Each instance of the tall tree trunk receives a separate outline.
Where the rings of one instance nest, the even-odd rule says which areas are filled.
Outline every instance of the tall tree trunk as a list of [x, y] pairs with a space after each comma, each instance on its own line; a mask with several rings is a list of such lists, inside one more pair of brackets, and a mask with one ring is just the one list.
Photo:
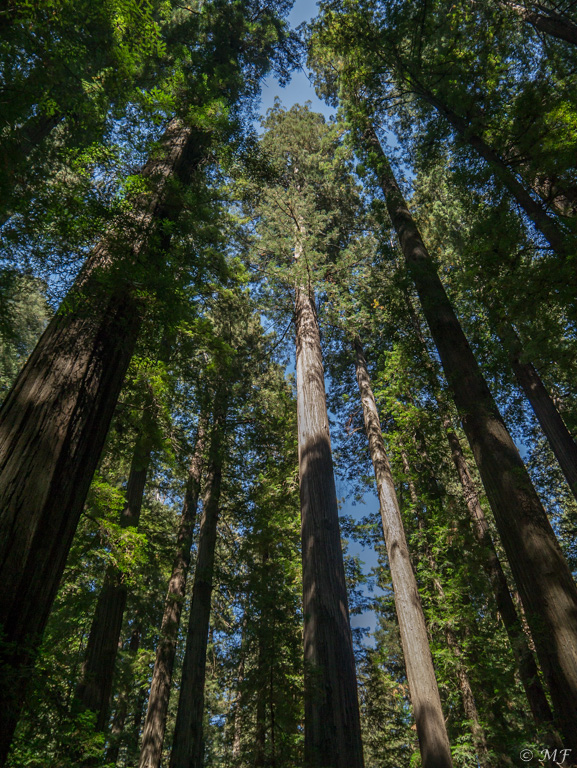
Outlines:
[[[534, 720], [537, 726], [549, 729], [553, 720], [553, 716], [539, 677], [537, 665], [522, 624], [518, 617], [516, 608], [484, 514], [474, 482], [458, 436], [454, 428], [449, 412], [448, 406], [443, 396], [435, 367], [429, 357], [420, 323], [408, 294], [404, 295], [413, 328], [423, 353], [429, 380], [441, 417], [452, 459], [459, 478], [474, 534], [483, 554], [482, 566], [490, 580], [498, 610], [504, 625], [515, 658], [520, 679], [526, 694]], [[557, 739], [556, 734], [552, 734], [552, 738]]]
[[[97, 603], [88, 640], [85, 658], [80, 679], [76, 688], [75, 698], [78, 705], [83, 709], [91, 710], [97, 713], [96, 728], [102, 731], [106, 728], [116, 660], [128, 591], [121, 571], [115, 565], [108, 565]], [[142, 431], [137, 440], [132, 459], [126, 493], [126, 503], [119, 520], [121, 529], [138, 527], [152, 448], [149, 435]]]
[[310, 768], [363, 768], [363, 757], [355, 667], [338, 518], [338, 511], [329, 430], [319, 329], [310, 287], [298, 287], [296, 291], [296, 354], [298, 433], [302, 536], [305, 680], [305, 767]]
[[505, 0], [501, 3], [506, 7], [511, 8], [520, 18], [527, 22], [538, 31], [564, 41], [572, 45], [577, 46], [577, 25], [563, 15], [546, 9], [535, 10], [510, 0]]
[[202, 768], [204, 747], [203, 736], [204, 692], [206, 672], [206, 659], [210, 617], [215, 552], [222, 478], [224, 427], [226, 409], [222, 393], [217, 393], [215, 401], [217, 410], [215, 414], [210, 443], [207, 490], [205, 495], [195, 572], [178, 708], [169, 768]]
[[177, 545], [167, 594], [152, 678], [142, 739], [139, 768], [159, 768], [162, 754], [162, 748], [164, 737], [180, 621], [185, 595], [187, 577], [191, 559], [191, 550], [200, 488], [205, 442], [205, 422], [201, 416], [194, 453], [191, 462], [177, 539]]
[[[542, 234], [553, 250], [559, 257], [568, 258], [573, 256], [577, 248], [574, 238], [567, 232], [563, 230], [560, 220], [556, 221], [547, 214], [541, 203], [536, 201], [499, 154], [479, 135], [474, 130], [468, 121], [456, 113], [450, 106], [443, 102], [425, 86], [415, 80], [414, 82], [417, 94], [444, 116], [463, 141], [469, 144], [489, 165], [496, 176], [532, 222], [537, 230]], [[414, 80], [412, 75], [408, 74], [410, 81]]]
[[380, 422], [361, 342], [357, 337], [354, 343], [356, 358], [356, 372], [363, 408], [365, 428], [368, 438], [378, 491], [383, 529], [393, 584], [394, 596], [409, 687], [419, 741], [423, 768], [439, 768], [452, 766], [451, 752], [429, 645], [426, 626], [416, 581], [410, 559], [401, 515], [383, 439]]
[[363, 136], [365, 146], [384, 193], [389, 214], [399, 239], [409, 272], [413, 279], [465, 432], [469, 441], [494, 514], [499, 533], [521, 596], [538, 655], [552, 699], [557, 723], [564, 737], [564, 745], [577, 753], [577, 589], [551, 526], [516, 447], [506, 428], [397, 184], [373, 127], [368, 126]]
[[[116, 766], [118, 759], [121, 743], [122, 736], [124, 732], [126, 720], [128, 713], [129, 698], [133, 682], [133, 674], [130, 674], [122, 687], [119, 694], [115, 713], [112, 721], [110, 742], [106, 751], [106, 763]], [[129, 652], [133, 660], [138, 651], [141, 638], [141, 631], [140, 627], [136, 627], [131, 633], [129, 645]]]
[[[475, 700], [464, 660], [461, 646], [452, 627], [446, 623], [444, 629], [445, 639], [453, 655], [459, 690], [466, 719], [469, 721], [474, 744], [477, 751], [477, 758], [480, 768], [489, 768], [489, 758], [485, 734], [480, 722]], [[419, 529], [423, 535], [423, 548], [429, 569], [433, 575], [431, 580], [438, 599], [438, 604], [443, 605], [447, 602], [443, 587], [436, 575], [438, 570], [436, 560], [426, 539], [425, 526], [420, 509], [421, 507], [415, 485], [411, 477], [409, 462], [406, 452], [402, 448], [401, 453], [403, 468], [407, 478], [411, 500], [417, 513], [418, 525]]]
[[499, 329], [499, 333], [506, 347], [513, 370], [518, 383], [528, 399], [551, 448], [557, 460], [575, 498], [577, 499], [577, 445], [573, 439], [548, 391], [534, 366], [531, 362], [522, 362], [521, 358], [522, 350], [521, 342], [512, 326], [508, 323], [502, 323]]
[[[132, 214], [126, 214], [115, 230], [96, 247], [66, 301], [49, 325], [4, 402], [0, 414], [0, 620], [5, 641], [1, 655], [4, 668], [0, 685], [0, 766], [4, 762], [21, 708], [25, 688], [60, 579], [89, 487], [106, 436], [118, 396], [137, 339], [144, 308], [130, 280], [130, 264], [147, 257], [146, 246], [157, 222], [176, 212], [165, 205], [168, 180], [175, 177], [186, 180], [194, 160], [199, 136], [175, 121], [166, 130], [163, 151], [146, 165], [141, 175], [155, 183], [155, 192], [135, 201]], [[126, 275], [115, 274], [113, 289], [107, 274], [114, 267]]]

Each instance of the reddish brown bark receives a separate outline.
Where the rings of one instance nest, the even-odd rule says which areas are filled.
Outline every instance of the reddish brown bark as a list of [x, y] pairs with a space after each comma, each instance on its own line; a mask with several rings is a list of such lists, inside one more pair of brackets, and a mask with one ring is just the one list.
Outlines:
[[387, 208], [398, 237], [408, 270], [414, 282], [465, 432], [470, 443], [522, 601], [544, 675], [552, 697], [556, 720], [567, 748], [577, 750], [577, 591], [569, 568], [515, 445], [505, 426], [401, 193], [373, 128], [368, 126], [364, 134], [364, 144], [385, 195]]
[[384, 536], [392, 578], [395, 602], [411, 699], [419, 741], [423, 768], [452, 766], [451, 752], [429, 645], [426, 625], [416, 581], [411, 562], [400, 510], [382, 435], [380, 421], [361, 342], [357, 337], [354, 344], [356, 356], [356, 373], [363, 409], [365, 426], [377, 485]]
[[363, 759], [354, 657], [338, 519], [338, 510], [332, 460], [319, 330], [312, 295], [308, 287], [298, 287], [296, 293], [296, 352], [298, 433], [302, 527], [303, 591], [305, 669], [305, 765], [309, 768], [363, 768]]
[[177, 212], [165, 206], [167, 182], [172, 178], [186, 179], [195, 159], [199, 136], [175, 121], [167, 128], [163, 148], [141, 173], [151, 181], [152, 192], [134, 201], [133, 212], [127, 214], [93, 252], [68, 298], [47, 328], [2, 406], [0, 417], [0, 617], [5, 643], [2, 649], [3, 672], [0, 684], [0, 765], [4, 761], [21, 707], [24, 690], [60, 579], [94, 471], [97, 464], [129, 361], [136, 342], [144, 309], [130, 279], [130, 265], [147, 258], [146, 246], [160, 219]]
[[192, 458], [177, 538], [177, 545], [167, 594], [152, 678], [142, 739], [139, 768], [158, 768], [160, 764], [164, 737], [180, 621], [185, 595], [187, 577], [191, 559], [191, 549], [199, 495], [205, 443], [205, 426], [201, 420], [194, 453]]

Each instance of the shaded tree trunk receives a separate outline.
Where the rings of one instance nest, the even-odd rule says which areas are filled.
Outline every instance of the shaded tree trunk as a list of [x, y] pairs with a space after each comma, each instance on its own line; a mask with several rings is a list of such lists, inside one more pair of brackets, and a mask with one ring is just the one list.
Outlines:
[[152, 678], [142, 739], [139, 768], [159, 768], [162, 754], [162, 748], [164, 737], [181, 614], [185, 598], [187, 576], [191, 559], [191, 550], [200, 488], [205, 442], [205, 422], [201, 417], [194, 453], [191, 462], [177, 539], [177, 545], [167, 594]]
[[329, 430], [319, 329], [310, 287], [298, 287], [296, 291], [296, 354], [298, 434], [302, 531], [304, 639], [305, 674], [305, 765], [309, 768], [363, 768], [363, 758], [355, 667], [338, 518], [338, 511]]
[[428, 638], [425, 620], [415, 577], [411, 563], [401, 515], [383, 439], [380, 422], [361, 342], [357, 337], [354, 343], [356, 358], [356, 372], [363, 408], [365, 428], [367, 434], [377, 485], [384, 534], [393, 584], [394, 595], [407, 676], [421, 753], [423, 768], [452, 766], [451, 754]]
[[364, 144], [386, 198], [387, 208], [400, 242], [409, 273], [413, 279], [465, 432], [470, 443], [522, 601], [544, 675], [552, 697], [557, 724], [564, 737], [564, 747], [577, 750], [577, 590], [566, 561], [517, 449], [506, 428], [397, 184], [374, 130], [370, 125], [363, 134]]
[[[165, 205], [167, 182], [172, 178], [187, 179], [195, 158], [199, 136], [174, 121], [165, 132], [164, 150], [148, 163], [141, 175], [156, 183], [155, 192], [135, 201], [133, 214], [126, 214], [106, 240], [96, 247], [66, 301], [49, 325], [4, 402], [0, 414], [0, 579], [3, 589], [0, 598], [0, 618], [5, 644], [2, 651], [3, 672], [0, 684], [0, 721], [4, 724], [0, 737], [0, 765], [4, 762], [21, 708], [25, 688], [59, 582], [137, 337], [145, 309], [130, 280], [130, 265], [137, 259], [146, 259], [146, 247], [154, 227], [162, 218], [176, 212]], [[107, 276], [114, 264], [119, 273]]]
[[[489, 526], [485, 517], [473, 479], [458, 436], [453, 426], [446, 402], [443, 397], [435, 368], [428, 355], [420, 323], [409, 296], [405, 293], [405, 299], [414, 330], [424, 355], [428, 376], [440, 414], [454, 465], [458, 474], [474, 535], [484, 555], [482, 565], [491, 583], [497, 607], [504, 625], [515, 658], [520, 679], [525, 691], [535, 723], [540, 727], [550, 728], [553, 716], [539, 677], [537, 665], [522, 624], [519, 619], [513, 598], [490, 533]], [[556, 740], [556, 734], [552, 734], [552, 738]]]
[[521, 342], [512, 326], [508, 324], [501, 324], [499, 332], [508, 351], [510, 361], [517, 381], [529, 401], [542, 429], [574, 496], [577, 501], [577, 445], [573, 439], [541, 378], [531, 362], [522, 362], [521, 358], [522, 348]]
[[[97, 713], [96, 728], [102, 731], [106, 729], [116, 658], [128, 592], [122, 572], [115, 565], [108, 565], [98, 600], [88, 639], [86, 653], [80, 679], [76, 687], [75, 698], [81, 709], [87, 709]], [[141, 432], [137, 439], [132, 459], [126, 493], [126, 503], [119, 520], [121, 529], [138, 527], [152, 448], [150, 439], [146, 432]]]
[[540, 10], [535, 10], [510, 0], [504, 0], [503, 5], [511, 9], [521, 18], [532, 26], [538, 31], [564, 41], [572, 45], [577, 46], [577, 25], [561, 14], [536, 6]]
[[[470, 724], [470, 728], [477, 755], [477, 759], [481, 768], [489, 768], [489, 758], [485, 734], [480, 722], [478, 712], [461, 646], [452, 627], [446, 623], [444, 627], [445, 638], [453, 656], [458, 686], [465, 715]], [[417, 512], [419, 529], [423, 535], [423, 547], [428, 566], [432, 574], [432, 584], [441, 605], [446, 604], [446, 596], [441, 583], [436, 575], [438, 570], [436, 561], [426, 538], [424, 521], [419, 511], [420, 507], [418, 495], [410, 473], [410, 468], [406, 452], [402, 449], [401, 453], [404, 471], [406, 475], [412, 504]]]
[[[118, 760], [122, 736], [124, 732], [126, 720], [128, 713], [129, 699], [133, 681], [131, 674], [123, 686], [119, 694], [115, 713], [112, 721], [110, 742], [106, 752], [106, 763], [111, 764], [115, 766]], [[135, 657], [139, 648], [141, 637], [140, 627], [136, 627], [131, 634], [129, 646], [129, 651], [132, 657]]]
[[224, 428], [226, 406], [222, 401], [222, 392], [215, 399], [217, 410], [212, 428], [209, 455], [207, 490], [205, 494], [189, 620], [178, 708], [169, 768], [202, 768], [204, 747], [203, 736], [204, 692], [206, 673], [206, 661], [213, 582], [214, 563], [222, 477]]
[[[444, 116], [463, 141], [469, 144], [489, 165], [496, 176], [532, 222], [537, 230], [541, 233], [557, 255], [564, 258], [569, 258], [575, 253], [576, 247], [575, 242], [570, 242], [570, 235], [564, 231], [560, 223], [549, 216], [540, 203], [536, 201], [500, 155], [479, 135], [474, 130], [468, 121], [456, 113], [453, 109], [443, 102], [422, 84], [415, 81], [416, 91], [422, 98]], [[409, 74], [410, 81], [414, 79]]]

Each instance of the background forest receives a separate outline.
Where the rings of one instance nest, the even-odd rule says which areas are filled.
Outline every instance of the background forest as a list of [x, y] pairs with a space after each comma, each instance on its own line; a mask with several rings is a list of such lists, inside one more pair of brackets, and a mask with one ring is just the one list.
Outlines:
[[[570, 0], [328, 0], [317, 3], [308, 22], [290, 27], [291, 0], [3, 0], [0, 7], [0, 765], [9, 768], [297, 768], [492, 768], [496, 766], [577, 765], [577, 6]], [[262, 83], [286, 85], [303, 70], [326, 106], [322, 114], [310, 102], [261, 110]]]

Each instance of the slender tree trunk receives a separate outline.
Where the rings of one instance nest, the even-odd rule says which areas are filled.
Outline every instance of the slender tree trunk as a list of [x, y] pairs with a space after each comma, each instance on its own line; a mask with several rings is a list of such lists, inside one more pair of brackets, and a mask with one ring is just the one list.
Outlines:
[[[148, 163], [141, 175], [157, 184], [156, 191], [135, 201], [134, 209], [94, 251], [72, 291], [48, 327], [0, 409], [0, 619], [5, 643], [2, 652], [3, 672], [0, 687], [0, 766], [5, 760], [35, 656], [60, 580], [95, 467], [98, 461], [145, 310], [130, 280], [130, 263], [146, 257], [146, 247], [156, 222], [176, 211], [165, 205], [168, 179], [176, 177], [185, 181], [194, 161], [199, 136], [174, 121], [165, 132], [164, 151]], [[118, 272], [111, 281], [106, 274], [114, 267]]]
[[515, 445], [505, 426], [392, 173], [372, 125], [364, 134], [364, 142], [386, 198], [387, 208], [400, 242], [409, 272], [413, 279], [465, 431], [477, 463], [506, 553], [521, 596], [538, 655], [552, 698], [557, 724], [564, 737], [564, 746], [577, 752], [577, 591], [569, 568]]
[[310, 768], [363, 768], [363, 757], [355, 667], [338, 518], [338, 511], [329, 430], [319, 329], [312, 295], [309, 287], [298, 287], [296, 291], [296, 353], [298, 432], [302, 534], [305, 683], [305, 767]]
[[[481, 768], [489, 768], [489, 758], [484, 730], [480, 723], [476, 704], [460, 644], [451, 625], [445, 625], [444, 630], [446, 642], [453, 655], [457, 677], [457, 681], [466, 718], [469, 722], [474, 744], [477, 751], [477, 759]], [[403, 468], [407, 478], [411, 500], [418, 517], [418, 526], [423, 536], [423, 548], [428, 566], [432, 574], [432, 584], [441, 606], [447, 603], [443, 587], [436, 575], [438, 570], [436, 561], [427, 541], [425, 533], [425, 525], [420, 510], [419, 498], [413, 481], [411, 477], [409, 462], [406, 452], [402, 449], [401, 453]]]
[[564, 232], [560, 222], [553, 219], [548, 215], [540, 203], [536, 201], [499, 154], [479, 135], [475, 133], [468, 121], [459, 115], [445, 103], [438, 98], [421, 83], [417, 83], [416, 88], [419, 95], [445, 117], [461, 138], [473, 148], [489, 165], [496, 176], [520, 206], [536, 228], [541, 233], [558, 256], [565, 258], [573, 256], [577, 248], [575, 241], [571, 242], [571, 237], [568, 233]]
[[[83, 709], [91, 710], [97, 713], [96, 728], [102, 731], [106, 728], [116, 660], [128, 591], [121, 571], [115, 565], [108, 565], [104, 579], [104, 583], [99, 596], [88, 640], [85, 658], [80, 679], [77, 685], [75, 696], [77, 704]], [[149, 436], [141, 432], [137, 440], [132, 459], [126, 494], [126, 503], [119, 520], [121, 529], [138, 527], [152, 447]]]
[[[553, 716], [539, 677], [537, 665], [522, 624], [520, 620], [500, 561], [496, 551], [471, 473], [458, 436], [453, 426], [446, 402], [443, 397], [437, 374], [429, 357], [420, 324], [409, 296], [404, 295], [413, 327], [424, 356], [429, 379], [439, 410], [454, 465], [458, 474], [474, 535], [484, 555], [482, 565], [491, 583], [497, 607], [500, 614], [514, 654], [520, 679], [526, 694], [535, 723], [538, 727], [550, 728], [553, 720]], [[552, 733], [552, 738], [556, 739], [556, 735]]]
[[206, 659], [210, 617], [215, 552], [222, 477], [224, 427], [226, 406], [222, 401], [222, 394], [217, 394], [215, 402], [218, 410], [213, 423], [209, 453], [208, 486], [204, 501], [204, 508], [201, 525], [190, 613], [177, 716], [170, 762], [170, 768], [202, 768], [204, 747], [203, 736], [204, 692], [206, 672]]
[[393, 584], [394, 595], [409, 687], [419, 741], [423, 768], [443, 768], [452, 766], [451, 752], [429, 645], [426, 626], [416, 581], [410, 559], [401, 515], [382, 435], [380, 422], [361, 342], [357, 337], [354, 343], [356, 358], [356, 373], [363, 407], [364, 419], [377, 485], [384, 534]]
[[164, 737], [180, 621], [185, 595], [187, 577], [191, 559], [191, 549], [199, 495], [205, 443], [205, 422], [201, 417], [194, 454], [191, 462], [177, 539], [177, 546], [166, 599], [150, 690], [142, 740], [139, 768], [159, 768], [162, 754], [162, 748]]
[[[130, 674], [128, 680], [124, 684], [119, 694], [115, 713], [112, 721], [110, 742], [106, 752], [106, 764], [116, 765], [118, 759], [122, 736], [124, 732], [126, 720], [128, 713], [128, 707], [130, 694], [133, 682], [133, 675]], [[136, 657], [139, 648], [141, 637], [140, 627], [136, 627], [131, 633], [129, 647], [129, 652], [132, 658]]]
[[527, 22], [538, 31], [564, 41], [572, 45], [577, 46], [577, 25], [561, 14], [551, 11], [543, 9], [544, 12], [537, 11], [510, 0], [504, 0], [503, 5], [511, 9], [522, 19]]
[[575, 498], [577, 499], [577, 445], [573, 439], [541, 378], [531, 362], [522, 362], [521, 358], [522, 348], [521, 342], [512, 326], [507, 323], [500, 326], [499, 332], [508, 351], [510, 361], [517, 381], [529, 401], [543, 431]]

